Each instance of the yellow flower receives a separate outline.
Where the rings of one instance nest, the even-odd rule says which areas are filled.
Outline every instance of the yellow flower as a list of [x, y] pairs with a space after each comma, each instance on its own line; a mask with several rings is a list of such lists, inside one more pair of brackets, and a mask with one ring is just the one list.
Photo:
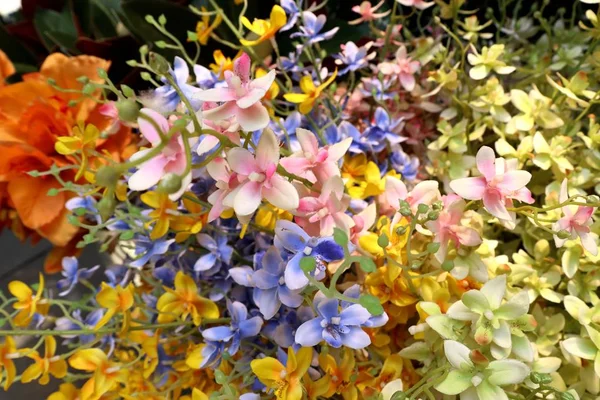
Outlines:
[[376, 257], [383, 257], [384, 252], [377, 242], [379, 237], [384, 234], [388, 237], [389, 243], [386, 249], [387, 254], [395, 260], [401, 263], [405, 256], [404, 251], [408, 238], [408, 231], [407, 227], [409, 223], [407, 219], [403, 217], [397, 221], [382, 217], [378, 223], [378, 233], [368, 232], [359, 238], [359, 244], [361, 248]]
[[168, 232], [171, 220], [178, 215], [177, 205], [169, 199], [168, 194], [161, 192], [150, 191], [141, 195], [140, 197], [143, 203], [155, 209], [148, 214], [151, 219], [150, 224], [154, 223], [154, 226], [150, 234], [150, 239], [155, 240], [163, 236]]
[[134, 303], [134, 288], [131, 283], [126, 287], [124, 288], [118, 285], [114, 288], [103, 282], [102, 284], [102, 288], [95, 298], [101, 307], [108, 309], [106, 312], [93, 329], [99, 329], [108, 323], [113, 316], [118, 312], [123, 315], [123, 322], [121, 332], [127, 331], [130, 321], [130, 309]]
[[371, 294], [379, 298], [382, 304], [389, 302], [399, 307], [405, 307], [416, 303], [418, 299], [413, 295], [407, 282], [405, 277], [403, 276], [401, 268], [393, 265], [378, 268], [375, 272], [368, 275], [365, 281], [365, 284]]
[[564, 121], [557, 115], [551, 111], [552, 105], [552, 100], [544, 95], [535, 87], [528, 94], [521, 90], [517, 89], [513, 89], [510, 93], [512, 103], [521, 113], [513, 117], [506, 127], [506, 131], [511, 134], [517, 131], [530, 131], [536, 124], [546, 129], [553, 129], [558, 128], [564, 125]]
[[255, 223], [259, 226], [266, 229], [270, 230], [274, 230], [277, 221], [281, 219], [291, 221], [293, 217], [292, 214], [287, 211], [282, 210], [273, 206], [269, 204], [265, 204], [260, 207], [257, 212], [255, 219]]
[[80, 399], [80, 391], [71, 383], [64, 383], [59, 386], [59, 390], [53, 393], [49, 396], [47, 400], [76, 400]]
[[397, 354], [393, 354], [385, 359], [383, 366], [378, 375], [358, 384], [364, 397], [370, 397], [375, 395], [380, 392], [388, 383], [401, 378], [403, 367], [403, 359]]
[[327, 375], [325, 375], [313, 382], [307, 373], [302, 380], [302, 383], [304, 387], [306, 394], [308, 400], [315, 400], [320, 397], [324, 397], [329, 390], [331, 378]]
[[90, 123], [86, 126], [81, 123], [73, 128], [72, 136], [62, 136], [57, 138], [57, 142], [55, 144], [55, 149], [59, 154], [68, 155], [79, 154], [81, 157], [81, 165], [74, 179], [79, 179], [86, 170], [90, 154], [89, 153], [95, 149], [97, 140], [100, 136], [100, 132], [98, 128]]
[[98, 400], [106, 393], [111, 390], [119, 382], [124, 383], [127, 378], [127, 370], [122, 368], [120, 364], [109, 361], [107, 355], [101, 350], [97, 348], [78, 350], [74, 355], [69, 358], [69, 364], [72, 368], [92, 373], [94, 374], [82, 387], [80, 396], [81, 400]]
[[198, 294], [198, 289], [192, 278], [179, 271], [175, 278], [175, 289], [164, 288], [167, 292], [162, 295], [158, 300], [157, 305], [157, 309], [160, 313], [157, 319], [158, 323], [164, 323], [174, 321], [179, 317], [185, 321], [190, 314], [193, 321], [196, 326], [200, 325], [202, 318], [206, 318], [215, 319], [219, 317], [219, 310], [215, 303], [203, 297]]
[[355, 366], [355, 361], [353, 353], [346, 349], [343, 352], [342, 358], [339, 364], [337, 362], [335, 358], [329, 354], [319, 354], [319, 364], [324, 371], [326, 375], [330, 377], [329, 382], [329, 388], [324, 397], [330, 397], [336, 394], [341, 394], [344, 400], [356, 400], [358, 397], [358, 392], [354, 383], [351, 378], [354, 372]]
[[183, 199], [183, 204], [187, 211], [194, 215], [183, 214], [172, 217], [170, 224], [171, 229], [176, 232], [175, 239], [177, 243], [183, 242], [191, 236], [200, 232], [204, 224], [207, 215], [205, 214], [201, 216], [202, 210], [202, 206], [197, 202], [199, 201], [195, 195], [190, 192], [185, 192]]
[[46, 299], [42, 299], [42, 296], [44, 288], [44, 277], [40, 272], [39, 277], [39, 285], [36, 293], [34, 296], [32, 289], [24, 283], [20, 281], [13, 281], [9, 283], [9, 290], [12, 295], [16, 297], [18, 301], [12, 306], [16, 309], [21, 311], [14, 318], [15, 325], [22, 327], [28, 325], [36, 312], [43, 315], [47, 315], [49, 308], [49, 304]]
[[320, 86], [315, 86], [311, 76], [306, 75], [301, 78], [299, 85], [303, 93], [291, 93], [283, 95], [285, 99], [293, 103], [300, 104], [299, 111], [303, 114], [308, 114], [312, 109], [316, 101], [320, 96], [323, 90], [334, 81], [337, 76], [337, 68], [332, 75], [324, 82]]
[[223, 54], [221, 50], [215, 50], [213, 53], [213, 57], [215, 62], [209, 65], [210, 68], [214, 73], [219, 75], [221, 79], [224, 77], [224, 71], [233, 71], [233, 61], [231, 58], [227, 57]]
[[59, 379], [65, 377], [67, 373], [67, 365], [65, 361], [58, 356], [55, 356], [56, 348], [56, 342], [53, 336], [46, 336], [44, 340], [45, 348], [44, 357], [40, 357], [39, 353], [36, 350], [26, 356], [34, 360], [34, 364], [28, 366], [23, 373], [21, 379], [21, 383], [28, 383], [39, 378], [39, 383], [42, 385], [46, 385], [49, 381], [49, 374]]
[[4, 344], [0, 344], [0, 375], [3, 368], [6, 372], [6, 376], [3, 387], [6, 392], [13, 383], [16, 376], [16, 368], [13, 359], [19, 355], [16, 346], [14, 339], [10, 336], [6, 336]]
[[245, 46], [253, 46], [274, 37], [276, 32], [284, 26], [287, 22], [287, 17], [283, 8], [278, 5], [275, 5], [271, 12], [269, 20], [254, 19], [252, 23], [244, 16], [241, 19], [243, 25], [249, 30], [258, 36], [258, 38], [254, 40], [250, 40], [240, 39], [240, 43]]
[[498, 60], [504, 51], [504, 45], [496, 44], [489, 47], [483, 47], [481, 54], [478, 53], [476, 47], [471, 44], [472, 53], [468, 53], [468, 61], [473, 67], [469, 72], [470, 77], [475, 80], [480, 80], [485, 78], [492, 70], [499, 74], [504, 75], [512, 73], [516, 68], [511, 66], [507, 66], [505, 62]]
[[[222, 22], [222, 18], [220, 14], [217, 14], [211, 25], [209, 15], [203, 15], [202, 20], [197, 23], [196, 29], [196, 33], [198, 42], [202, 45], [206, 45], [212, 33]], [[201, 11], [204, 13], [208, 12], [205, 7], [201, 7]]]
[[261, 359], [256, 359], [251, 362], [251, 369], [261, 382], [269, 388], [274, 390], [275, 397], [279, 400], [302, 400], [303, 390], [301, 380], [303, 376], [307, 373], [312, 357], [312, 348], [302, 347], [295, 354], [291, 346], [289, 347], [287, 365], [285, 366], [279, 361], [272, 357], [268, 357]]

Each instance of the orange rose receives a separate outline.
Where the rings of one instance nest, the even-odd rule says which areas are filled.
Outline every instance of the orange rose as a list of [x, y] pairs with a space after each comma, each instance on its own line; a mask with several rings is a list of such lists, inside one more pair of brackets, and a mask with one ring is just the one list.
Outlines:
[[[56, 246], [45, 262], [46, 272], [55, 272], [61, 269], [60, 262], [63, 256], [77, 252], [75, 245], [78, 240], [78, 228], [68, 223], [65, 203], [72, 195], [67, 192], [60, 192], [55, 196], [47, 196], [48, 190], [61, 186], [53, 176], [32, 177], [26, 173], [33, 170], [46, 171], [54, 164], [60, 167], [73, 164], [74, 159], [57, 153], [54, 146], [58, 136], [71, 136], [72, 128], [80, 122], [95, 124], [101, 131], [110, 128], [112, 121], [100, 113], [100, 105], [92, 98], [84, 98], [71, 90], [81, 91], [83, 84], [77, 81], [77, 77], [86, 76], [93, 82], [102, 83], [97, 74], [98, 68], [108, 69], [111, 62], [91, 56], [68, 57], [58, 52], [47, 57], [39, 72], [26, 75], [23, 81], [0, 88], [0, 227], [9, 226], [22, 240], [26, 235], [41, 236]], [[120, 161], [130, 155], [130, 129], [122, 125], [119, 130], [105, 139], [98, 139], [95, 150], [110, 153], [115, 161]], [[74, 181], [75, 169], [61, 172], [61, 178], [66, 181]], [[59, 87], [71, 91], [67, 92], [57, 90], [47, 83], [48, 78], [54, 79]], [[5, 70], [0, 56], [0, 78]], [[95, 93], [97, 99], [101, 93]]]

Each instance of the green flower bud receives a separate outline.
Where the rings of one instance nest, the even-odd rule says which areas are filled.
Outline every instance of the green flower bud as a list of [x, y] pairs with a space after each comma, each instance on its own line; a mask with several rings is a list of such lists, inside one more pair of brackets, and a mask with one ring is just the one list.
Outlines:
[[571, 235], [568, 231], [564, 230], [561, 230], [556, 233], [559, 238], [562, 239], [567, 239], [571, 237]]
[[412, 212], [410, 208], [408, 207], [401, 207], [399, 211], [401, 215], [407, 217], [412, 216]]
[[154, 52], [150, 52], [149, 57], [149, 62], [150, 66], [156, 73], [160, 75], [164, 75], [168, 74], [170, 67], [168, 62], [163, 56], [159, 54]]
[[559, 395], [559, 399], [562, 400], [576, 400], [576, 399], [571, 393], [567, 392], [563, 393], [560, 393]]
[[116, 102], [115, 106], [117, 109], [119, 118], [126, 122], [135, 122], [139, 115], [139, 108], [137, 104], [134, 100], [130, 99], [122, 100]]
[[427, 245], [427, 251], [432, 254], [437, 252], [438, 251], [440, 247], [440, 243], [438, 242], [432, 242]]
[[429, 211], [429, 206], [425, 204], [421, 203], [422, 204], [419, 204], [417, 209], [418, 213], [423, 214], [427, 213], [428, 209]]
[[534, 247], [534, 252], [536, 259], [541, 259], [545, 257], [549, 254], [550, 250], [550, 245], [548, 241], [544, 239], [537, 241]]
[[428, 220], [434, 221], [438, 219], [440, 214], [438, 211], [430, 211], [427, 215]]
[[433, 210], [437, 211], [441, 211], [443, 208], [443, 203], [440, 201], [436, 201], [438, 202], [433, 203], [432, 208]]
[[121, 171], [114, 166], [110, 165], [106, 165], [101, 167], [96, 171], [95, 176], [96, 184], [103, 187], [111, 188], [115, 187], [121, 175]]
[[454, 264], [453, 261], [449, 260], [447, 260], [442, 263], [441, 268], [445, 271], [449, 272], [450, 271], [454, 268]]
[[215, 370], [214, 374], [216, 382], [221, 385], [225, 384], [227, 382], [227, 378], [225, 374], [221, 371], [219, 370]]
[[533, 383], [538, 384], [548, 384], [552, 382], [552, 378], [549, 374], [536, 372], [532, 372], [530, 376], [530, 379]]
[[98, 202], [97, 206], [101, 219], [104, 221], [108, 220], [113, 214], [117, 204], [116, 199], [112, 195], [104, 197]]
[[158, 185], [158, 190], [165, 193], [172, 194], [177, 192], [181, 189], [182, 185], [182, 179], [179, 175], [172, 173], [167, 173], [161, 180]]
[[387, 247], [389, 244], [389, 240], [388, 236], [384, 233], [378, 237], [377, 243], [379, 247], [383, 248], [387, 248]]
[[391, 400], [404, 400], [408, 399], [408, 398], [407, 394], [401, 391], [397, 391], [399, 392], [396, 392], [392, 395]]

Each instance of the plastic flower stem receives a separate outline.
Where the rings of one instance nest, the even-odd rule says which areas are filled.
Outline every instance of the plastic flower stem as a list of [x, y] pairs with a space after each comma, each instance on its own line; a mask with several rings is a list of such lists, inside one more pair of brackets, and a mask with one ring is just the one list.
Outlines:
[[248, 4], [248, 0], [243, 0], [243, 6], [238, 18], [238, 26], [237, 30], [241, 32], [243, 28], [242, 17], [246, 15], [245, 14], [247, 10]]
[[322, 143], [326, 145], [328, 142], [325, 137], [323, 133], [322, 128], [319, 127], [314, 120], [308, 113], [306, 116], [307, 119], [314, 129]]
[[175, 48], [180, 50], [182, 54], [188, 63], [193, 66], [195, 63], [188, 54], [185, 48], [178, 38], [169, 32], [153, 18], [146, 20], [157, 29], [161, 33], [167, 37], [171, 40], [176, 44]]
[[[391, 41], [391, 34], [393, 30], [394, 24], [390, 23], [387, 28], [385, 33], [384, 42], [384, 46], [382, 51], [380, 55], [381, 62], [386, 59], [389, 48]], [[398, 7], [398, 2], [393, 0], [392, 10], [390, 16], [390, 22], [394, 20]]]
[[294, 180], [298, 181], [302, 183], [309, 188], [313, 188], [313, 183], [306, 179], [298, 176], [285, 170], [281, 165], [277, 165], [277, 172], [281, 175], [286, 177], [292, 180]]
[[410, 395], [429, 380], [430, 379], [439, 372], [445, 371], [448, 367], [449, 366], [445, 365], [441, 367], [439, 367], [430, 371], [419, 381], [405, 392], [406, 395]]

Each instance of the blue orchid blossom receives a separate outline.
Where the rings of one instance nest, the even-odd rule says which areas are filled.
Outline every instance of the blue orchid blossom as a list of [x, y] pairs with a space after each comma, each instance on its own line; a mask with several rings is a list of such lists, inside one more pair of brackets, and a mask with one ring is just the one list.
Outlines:
[[[77, 309], [72, 312], [71, 318], [67, 317], [61, 317], [56, 320], [55, 326], [55, 330], [60, 331], [76, 331], [84, 329], [92, 330], [103, 315], [103, 310], [98, 309], [91, 312], [83, 319], [81, 314], [81, 310]], [[92, 333], [90, 334], [61, 334], [60, 336], [65, 339], [65, 343], [71, 343], [78, 339], [81, 344], [88, 344], [95, 340], [96, 334]], [[80, 322], [77, 324], [74, 320]]]
[[297, 4], [295, 0], [281, 0], [280, 3], [281, 6], [284, 10], [287, 16], [287, 23], [278, 31], [282, 32], [290, 30], [296, 23], [300, 15], [300, 11]]
[[396, 145], [408, 139], [398, 135], [397, 131], [400, 128], [403, 121], [402, 119], [392, 120], [384, 108], [378, 106], [375, 111], [373, 120], [370, 126], [365, 130], [364, 135], [368, 139], [370, 143], [377, 143], [376, 145], [372, 145], [372, 150], [378, 152], [382, 150], [386, 147], [386, 141], [391, 145]]
[[303, 26], [299, 27], [300, 32], [293, 33], [290, 37], [292, 38], [301, 37], [306, 39], [306, 45], [309, 45], [331, 39], [340, 28], [336, 27], [326, 32], [320, 33], [324, 26], [327, 20], [325, 15], [322, 14], [317, 17], [315, 14], [309, 11], [302, 12]]
[[61, 273], [64, 278], [59, 280], [56, 285], [59, 292], [59, 296], [67, 296], [74, 288], [78, 282], [89, 279], [100, 266], [100, 264], [88, 269], [83, 268], [79, 269], [78, 261], [76, 257], [64, 257], [62, 260], [62, 269]]
[[311, 237], [301, 228], [297, 225], [289, 221], [283, 220], [278, 220], [275, 229], [275, 245], [278, 249], [287, 251], [292, 254], [287, 263], [284, 274], [285, 285], [290, 289], [295, 290], [303, 289], [309, 282], [309, 280], [300, 266], [301, 259], [309, 256], [315, 259], [316, 266], [315, 270], [311, 272], [315, 279], [319, 280], [324, 278], [327, 263], [338, 260], [341, 260], [344, 256], [344, 250], [330, 237]]
[[233, 253], [233, 248], [229, 245], [227, 236], [223, 235], [217, 235], [216, 239], [207, 234], [198, 234], [196, 237], [198, 242], [204, 249], [209, 250], [207, 254], [201, 256], [194, 265], [194, 271], [208, 273], [215, 273], [220, 269], [223, 264], [228, 265], [230, 264]]
[[400, 148], [394, 150], [391, 154], [389, 158], [389, 162], [394, 170], [401, 174], [404, 179], [409, 180], [415, 180], [419, 169], [420, 162], [418, 157], [412, 156], [412, 157], [407, 154]]
[[138, 258], [128, 264], [131, 266], [137, 268], [141, 268], [150, 261], [153, 257], [164, 254], [167, 252], [170, 245], [176, 241], [174, 239], [166, 240], [151, 240], [144, 236], [140, 236], [136, 242], [136, 248], [135, 252]]
[[370, 54], [368, 52], [371, 46], [370, 44], [360, 47], [358, 47], [355, 43], [350, 41], [345, 44], [341, 53], [333, 56], [337, 65], [344, 65], [347, 66], [338, 72], [339, 77], [344, 75], [351, 71], [356, 71], [365, 68], [369, 66], [369, 61], [375, 57], [376, 53], [374, 52]]
[[394, 98], [395, 93], [392, 88], [396, 80], [392, 78], [393, 79], [385, 79], [382, 81], [375, 77], [371, 78], [362, 78], [362, 87], [359, 88], [360, 92], [366, 97], [373, 97], [375, 100], [380, 101], [390, 100]]
[[[202, 102], [194, 98], [194, 94], [201, 90], [188, 84], [189, 74], [189, 68], [186, 62], [181, 57], [175, 57], [172, 69], [169, 69], [169, 73], [187, 100], [189, 100], [194, 110], [200, 109]], [[182, 100], [174, 87], [170, 84], [166, 78], [161, 78], [164, 85], [159, 87], [154, 92], [155, 99], [160, 99], [162, 111], [171, 112], [175, 110]]]

